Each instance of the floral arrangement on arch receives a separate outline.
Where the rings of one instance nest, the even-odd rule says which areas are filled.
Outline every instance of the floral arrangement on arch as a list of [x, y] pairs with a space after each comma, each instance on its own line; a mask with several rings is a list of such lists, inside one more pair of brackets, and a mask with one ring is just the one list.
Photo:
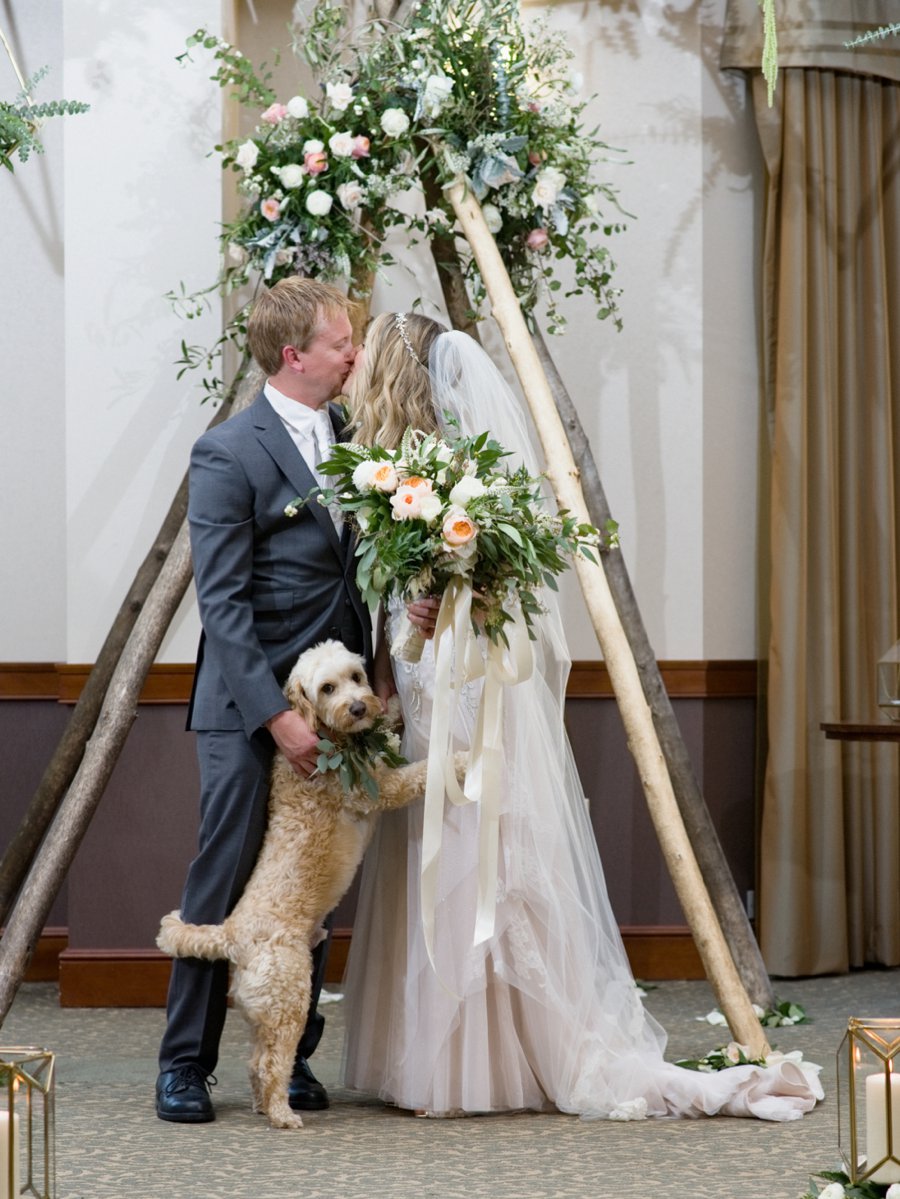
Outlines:
[[[277, 97], [238, 50], [199, 29], [187, 46], [211, 49], [218, 65], [213, 79], [234, 89], [241, 103], [259, 110], [259, 123], [250, 137], [221, 145], [224, 167], [236, 170], [245, 206], [239, 217], [224, 227], [222, 285], [231, 290], [258, 272], [267, 282], [294, 272], [333, 280], [378, 268], [386, 230], [403, 224], [414, 238], [453, 231], [454, 215], [439, 189], [461, 173], [480, 201], [526, 314], [542, 296], [548, 302], [551, 332], [565, 324], [554, 301], [563, 284], [556, 276], [555, 262], [571, 260], [575, 276], [566, 294], [592, 294], [600, 317], [617, 316], [617, 290], [612, 284], [613, 263], [605, 240], [622, 226], [601, 216], [601, 204], [620, 212], [613, 188], [594, 177], [595, 166], [609, 156], [609, 147], [581, 124], [584, 110], [565, 39], [539, 22], [526, 32], [514, 0], [419, 0], [402, 26], [379, 19], [356, 31], [349, 29], [344, 8], [319, 0], [294, 46], [313, 68], [319, 95]], [[411, 215], [392, 201], [410, 188], [427, 192], [434, 202]], [[485, 294], [473, 260], [466, 265], [476, 306]]]
[[[472, 612], [488, 638], [506, 641], [504, 627], [512, 618], [513, 598], [518, 602], [528, 629], [541, 609], [539, 590], [545, 585], [556, 588], [555, 577], [567, 567], [567, 559], [579, 552], [593, 561], [600, 535], [592, 525], [580, 523], [564, 510], [553, 516], [545, 507], [539, 478], [530, 477], [524, 467], [512, 471], [500, 463], [508, 453], [485, 432], [476, 437], [449, 438], [408, 429], [396, 450], [339, 442], [319, 470], [335, 479], [334, 488], [321, 490], [319, 503], [339, 506], [356, 530], [357, 581], [364, 598], [372, 605], [394, 594], [408, 601], [422, 595], [440, 594], [454, 577], [469, 583], [476, 597]], [[304, 501], [298, 497], [285, 512], [294, 516]]]

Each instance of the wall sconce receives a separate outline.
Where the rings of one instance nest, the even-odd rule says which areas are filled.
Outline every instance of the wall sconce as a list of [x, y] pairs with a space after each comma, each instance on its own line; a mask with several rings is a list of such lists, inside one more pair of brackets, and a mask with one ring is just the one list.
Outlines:
[[848, 1176], [854, 1182], [866, 1180], [879, 1183], [900, 1182], [900, 1070], [895, 1072], [895, 1062], [900, 1056], [900, 1020], [851, 1018], [837, 1055], [839, 1147]]
[[54, 1103], [55, 1097], [55, 1055], [48, 1050], [34, 1047], [0, 1047], [0, 1199], [18, 1199], [22, 1193], [42, 1199], [56, 1199]]

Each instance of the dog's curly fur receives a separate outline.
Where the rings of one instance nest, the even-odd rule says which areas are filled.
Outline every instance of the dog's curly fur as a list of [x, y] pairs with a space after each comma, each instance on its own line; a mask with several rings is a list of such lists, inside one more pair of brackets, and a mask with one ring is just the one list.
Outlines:
[[[254, 1031], [250, 1078], [255, 1110], [265, 1112], [274, 1128], [300, 1128], [303, 1120], [289, 1106], [288, 1089], [296, 1047], [306, 1021], [310, 999], [311, 949], [323, 938], [322, 922], [348, 889], [373, 832], [377, 811], [404, 806], [425, 793], [426, 762], [390, 769], [379, 761], [371, 766], [380, 793], [375, 801], [361, 788], [345, 794], [336, 771], [303, 779], [278, 752], [272, 768], [267, 831], [254, 870], [236, 907], [221, 925], [187, 925], [176, 910], [163, 918], [156, 944], [170, 955], [233, 962], [232, 994]], [[344, 734], [369, 729], [382, 707], [368, 685], [363, 660], [336, 641], [326, 641], [301, 654], [285, 685], [285, 696], [311, 727]]]

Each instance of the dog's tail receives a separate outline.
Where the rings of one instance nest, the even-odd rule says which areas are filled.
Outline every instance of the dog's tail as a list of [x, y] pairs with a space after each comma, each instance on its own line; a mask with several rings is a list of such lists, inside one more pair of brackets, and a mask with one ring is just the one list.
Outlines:
[[163, 917], [156, 943], [159, 948], [174, 957], [192, 957], [210, 960], [228, 959], [229, 955], [223, 925], [206, 924], [202, 925], [186, 923], [181, 919], [180, 912], [176, 910]]

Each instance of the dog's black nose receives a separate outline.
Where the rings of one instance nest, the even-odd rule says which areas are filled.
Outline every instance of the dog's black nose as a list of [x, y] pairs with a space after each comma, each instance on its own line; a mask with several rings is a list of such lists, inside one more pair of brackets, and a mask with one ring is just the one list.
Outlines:
[[367, 711], [366, 705], [363, 701], [357, 700], [352, 703], [349, 707], [349, 712], [352, 717], [359, 718], [365, 715]]

